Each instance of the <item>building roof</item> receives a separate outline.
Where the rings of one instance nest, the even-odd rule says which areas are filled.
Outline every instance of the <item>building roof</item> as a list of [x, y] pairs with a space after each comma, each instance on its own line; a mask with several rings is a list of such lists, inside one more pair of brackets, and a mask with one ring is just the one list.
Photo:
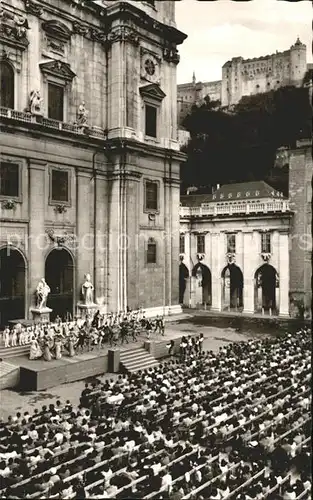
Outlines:
[[204, 203], [223, 201], [240, 201], [248, 199], [254, 199], [271, 198], [280, 199], [285, 198], [282, 193], [277, 191], [264, 181], [253, 181], [241, 183], [229, 184], [222, 186], [212, 194], [199, 194], [185, 195], [181, 196], [181, 206], [191, 206], [193, 207], [200, 206]]

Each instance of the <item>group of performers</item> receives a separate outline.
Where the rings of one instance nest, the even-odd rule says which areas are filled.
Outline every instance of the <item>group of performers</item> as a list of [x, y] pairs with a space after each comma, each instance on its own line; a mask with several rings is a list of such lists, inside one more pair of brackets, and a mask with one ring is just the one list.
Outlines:
[[72, 357], [77, 353], [101, 348], [105, 344], [112, 346], [136, 341], [137, 337], [144, 334], [149, 340], [151, 333], [157, 333], [164, 337], [165, 331], [164, 317], [158, 316], [152, 320], [146, 318], [143, 311], [132, 311], [102, 315], [99, 310], [92, 316], [88, 316], [83, 320], [79, 319], [63, 322], [58, 316], [54, 323], [34, 325], [26, 328], [21, 325], [15, 325], [11, 330], [7, 327], [3, 332], [4, 342], [6, 347], [12, 346], [30, 344], [30, 360], [42, 358], [50, 362], [53, 358], [58, 359], [62, 358], [62, 353], [66, 352], [68, 356]]

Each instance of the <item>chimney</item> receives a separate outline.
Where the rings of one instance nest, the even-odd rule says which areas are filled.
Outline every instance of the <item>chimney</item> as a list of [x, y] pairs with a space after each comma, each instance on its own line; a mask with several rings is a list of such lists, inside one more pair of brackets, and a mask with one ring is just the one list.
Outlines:
[[221, 189], [220, 188], [220, 184], [217, 184], [216, 189], [217, 190]]

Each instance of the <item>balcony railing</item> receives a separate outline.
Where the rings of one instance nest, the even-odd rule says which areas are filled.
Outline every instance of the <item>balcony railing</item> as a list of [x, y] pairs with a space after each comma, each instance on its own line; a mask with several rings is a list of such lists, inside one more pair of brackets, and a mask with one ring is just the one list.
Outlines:
[[86, 135], [103, 139], [106, 137], [105, 131], [99, 127], [87, 126], [81, 126], [74, 124], [63, 122], [49, 118], [37, 115], [34, 115], [30, 113], [11, 109], [10, 108], [0, 107], [0, 117], [4, 117], [13, 121], [29, 123], [39, 124], [46, 128], [64, 131], [73, 133], [77, 135]]
[[284, 212], [289, 211], [289, 200], [270, 200], [272, 201], [258, 202], [246, 202], [238, 203], [238, 202], [221, 205], [217, 203], [205, 203], [198, 207], [180, 207], [180, 217], [190, 217], [213, 216], [225, 215], [250, 214], [274, 212]]

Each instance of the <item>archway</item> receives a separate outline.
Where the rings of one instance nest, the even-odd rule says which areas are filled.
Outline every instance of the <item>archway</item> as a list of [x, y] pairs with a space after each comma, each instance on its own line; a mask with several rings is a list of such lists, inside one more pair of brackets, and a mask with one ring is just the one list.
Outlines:
[[230, 263], [223, 269], [221, 277], [222, 277], [223, 281], [222, 309], [226, 309], [228, 310], [233, 309], [237, 310], [243, 308], [243, 274], [240, 268], [234, 263]]
[[200, 262], [199, 262], [192, 268], [192, 276], [197, 278], [201, 282], [202, 292], [202, 304], [205, 305], [211, 306], [212, 302], [212, 283], [211, 272], [208, 266]]
[[271, 264], [265, 263], [257, 269], [254, 277], [255, 279], [255, 311], [259, 312], [272, 314], [277, 312], [277, 307], [276, 290], [279, 286], [279, 281], [278, 274], [276, 270]]
[[16, 319], [23, 319], [25, 316], [25, 296], [26, 270], [25, 261], [20, 251], [11, 246], [0, 249], [0, 326], [3, 327], [8, 325], [8, 321]]
[[74, 268], [73, 259], [70, 253], [65, 249], [54, 249], [47, 256], [45, 264], [45, 279], [51, 290], [48, 297], [47, 306], [53, 310], [50, 317], [53, 321], [57, 315], [64, 319], [68, 314], [73, 315], [74, 289]]

